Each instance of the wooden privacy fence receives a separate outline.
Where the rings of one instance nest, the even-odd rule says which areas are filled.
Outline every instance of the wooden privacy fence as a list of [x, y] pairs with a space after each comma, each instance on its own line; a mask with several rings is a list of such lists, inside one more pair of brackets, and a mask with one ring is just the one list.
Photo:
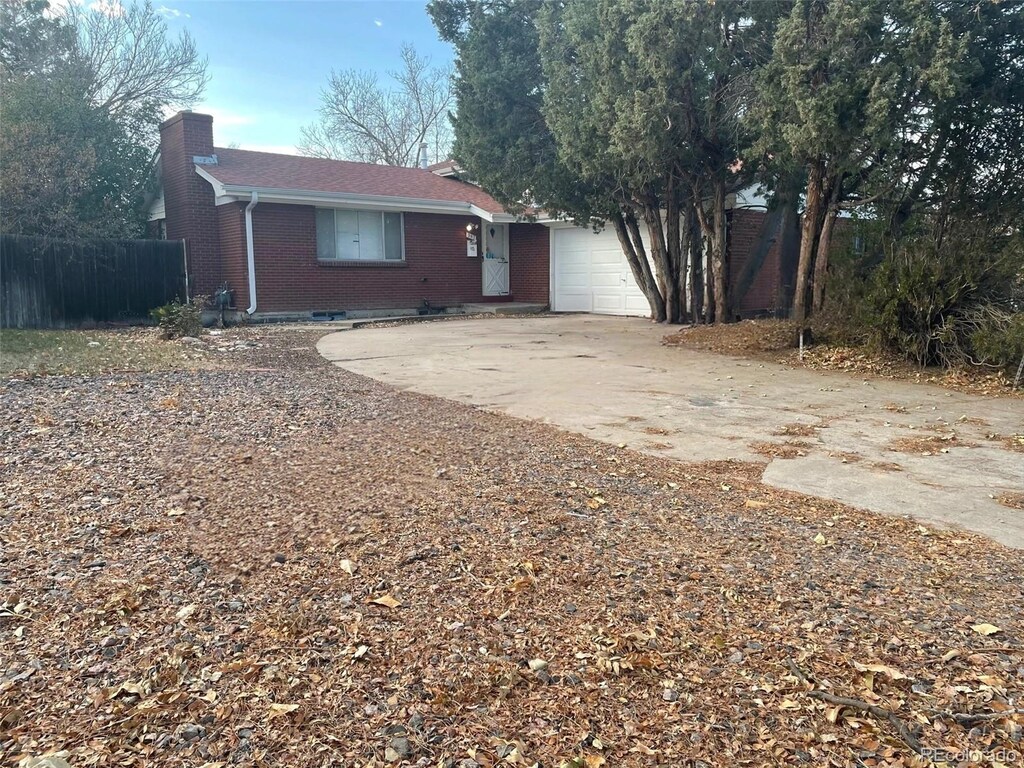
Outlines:
[[46, 238], [3, 234], [0, 238], [0, 328], [57, 328], [108, 322], [129, 322], [148, 318], [150, 310], [185, 295], [185, 257], [183, 241], [145, 240], [111, 240], [69, 241]]

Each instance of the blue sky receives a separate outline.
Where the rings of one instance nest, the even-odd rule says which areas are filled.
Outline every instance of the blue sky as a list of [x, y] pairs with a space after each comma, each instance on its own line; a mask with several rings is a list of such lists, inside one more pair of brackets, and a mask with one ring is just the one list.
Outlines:
[[215, 142], [221, 147], [237, 141], [241, 148], [290, 153], [300, 138], [300, 128], [315, 120], [321, 90], [332, 70], [352, 67], [377, 71], [383, 79], [387, 71], [397, 68], [402, 43], [412, 42], [420, 54], [430, 56], [434, 64], [447, 64], [454, 58], [452, 48], [438, 39], [423, 2], [409, 0], [192, 0], [155, 0], [155, 5], [165, 15], [171, 33], [187, 28], [208, 58], [211, 80], [202, 102], [193, 109], [213, 114]]

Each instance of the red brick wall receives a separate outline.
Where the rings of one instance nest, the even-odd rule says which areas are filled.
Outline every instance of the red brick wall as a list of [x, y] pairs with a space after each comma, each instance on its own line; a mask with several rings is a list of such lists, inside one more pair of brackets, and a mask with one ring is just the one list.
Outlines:
[[737, 283], [760, 240], [762, 227], [767, 216], [765, 212], [751, 210], [737, 209], [730, 212], [729, 249], [731, 290], [733, 290], [732, 309], [735, 314], [752, 315], [775, 309], [778, 302], [780, 267], [780, 243], [779, 239], [771, 246], [755, 279], [743, 297], [736, 297]]
[[249, 307], [247, 259], [244, 210], [247, 204], [243, 202], [222, 205], [217, 208], [222, 275], [221, 282], [226, 282], [233, 293], [233, 303], [236, 308], [243, 310]]
[[510, 292], [514, 301], [549, 304], [549, 259], [550, 231], [546, 226], [539, 224], [511, 224], [509, 232], [510, 268]]
[[[315, 207], [260, 203], [253, 211], [258, 304], [257, 313], [296, 311], [417, 308], [426, 298], [436, 307], [482, 301], [481, 259], [466, 257], [466, 225], [478, 220], [469, 216], [405, 213], [405, 261], [394, 263], [317, 261], [316, 253]], [[236, 297], [242, 297], [246, 292], [233, 284]], [[235, 303], [244, 307], [240, 299]]]
[[168, 239], [185, 239], [190, 276], [190, 290], [193, 295], [212, 295], [221, 282], [217, 217], [214, 193], [210, 184], [196, 174], [193, 156], [213, 154], [212, 116], [184, 112], [171, 117], [160, 126], [161, 175], [164, 192]]

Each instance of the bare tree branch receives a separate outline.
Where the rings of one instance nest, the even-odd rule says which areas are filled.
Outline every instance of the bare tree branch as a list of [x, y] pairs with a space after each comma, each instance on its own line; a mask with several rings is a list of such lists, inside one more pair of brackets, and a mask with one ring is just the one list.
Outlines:
[[429, 58], [419, 56], [411, 45], [405, 44], [401, 50], [402, 69], [386, 73], [393, 83], [392, 87], [381, 86], [375, 73], [351, 69], [332, 72], [327, 85], [321, 93], [320, 121], [303, 129], [303, 141], [298, 148], [301, 153], [313, 156], [401, 166], [416, 165], [421, 142], [427, 142], [429, 155], [437, 160], [447, 157], [451, 143], [451, 130], [447, 115], [454, 101], [450, 69], [431, 67]]
[[93, 103], [116, 118], [141, 108], [160, 110], [166, 107], [187, 107], [198, 101], [208, 81], [206, 58], [199, 55], [195, 42], [187, 32], [182, 32], [176, 39], [169, 36], [166, 23], [149, 1], [143, 3], [94, 5], [87, 6], [70, 3], [64, 7], [63, 16], [77, 32], [79, 55], [90, 74], [86, 92]]

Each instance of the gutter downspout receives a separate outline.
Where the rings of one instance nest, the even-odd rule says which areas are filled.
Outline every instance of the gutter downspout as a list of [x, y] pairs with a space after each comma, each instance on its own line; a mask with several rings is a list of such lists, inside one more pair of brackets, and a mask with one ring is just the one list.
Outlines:
[[181, 241], [184, 266], [185, 304], [191, 304], [191, 300], [189, 280], [189, 273], [187, 247], [187, 241], [183, 238]]
[[252, 211], [259, 202], [258, 193], [254, 190], [251, 194], [251, 200], [247, 205], [245, 209], [246, 242], [247, 254], [248, 289], [250, 304], [246, 311], [249, 316], [255, 313], [257, 307], [256, 280], [253, 232]]

